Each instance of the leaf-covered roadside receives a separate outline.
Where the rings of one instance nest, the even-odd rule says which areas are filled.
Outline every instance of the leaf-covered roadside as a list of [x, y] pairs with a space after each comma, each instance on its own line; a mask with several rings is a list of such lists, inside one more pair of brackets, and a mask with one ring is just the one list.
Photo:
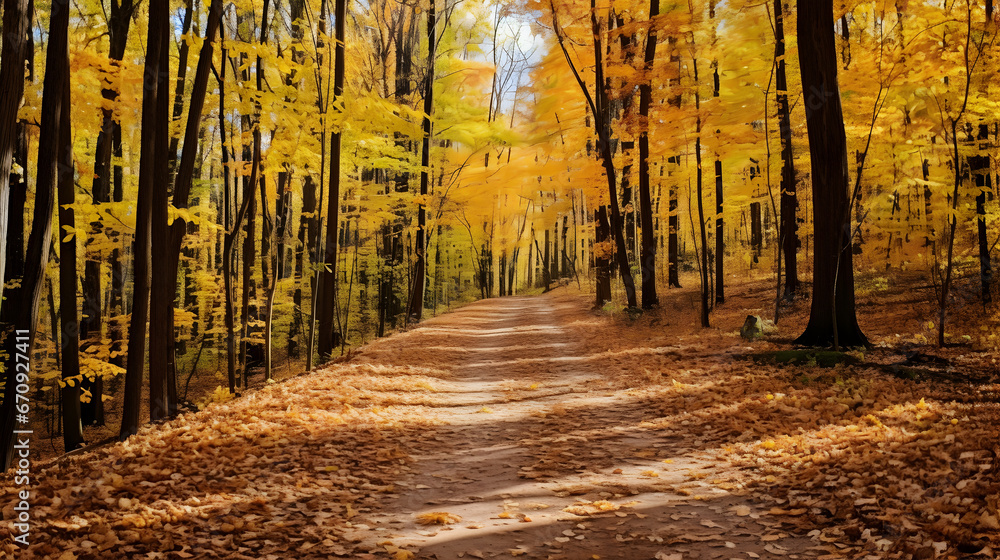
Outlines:
[[[733, 328], [701, 333], [683, 326], [688, 313], [676, 309], [649, 314], [630, 326], [625, 318], [597, 318], [591, 326], [577, 330], [584, 345], [605, 356], [606, 374], [637, 401], [658, 411], [635, 428], [674, 434], [692, 456], [713, 459], [717, 467], [690, 477], [761, 502], [789, 532], [808, 533], [819, 546], [828, 546], [834, 556], [892, 558], [964, 557], [970, 553], [990, 558], [1000, 545], [1000, 402], [997, 398], [999, 372], [994, 354], [964, 346], [934, 351], [899, 336], [920, 316], [920, 309], [896, 308], [870, 327], [876, 347], [865, 355], [857, 352], [850, 362], [826, 368], [814, 364], [792, 365], [751, 358], [789, 349], [787, 341], [775, 335], [770, 342], [748, 343], [737, 336], [746, 292], [741, 290], [725, 309], [719, 309], [720, 322]], [[796, 329], [802, 310], [798, 308], [782, 330], [785, 336]], [[929, 367], [903, 368], [887, 365], [917, 360], [931, 362]], [[962, 328], [976, 330], [971, 321]]]
[[[65, 458], [40, 470], [32, 481], [30, 547], [20, 549], [12, 542], [11, 523], [17, 490], [11, 472], [0, 479], [4, 521], [0, 525], [0, 550], [20, 558], [96, 559], [145, 557], [180, 558], [326, 558], [332, 555], [353, 555], [356, 545], [343, 534], [385, 495], [394, 492], [393, 481], [408, 471], [406, 447], [427, 427], [429, 419], [414, 408], [381, 407], [371, 381], [372, 365], [343, 365], [266, 388], [250, 396], [146, 428], [124, 443]], [[379, 368], [380, 383], [398, 391], [428, 385], [424, 373], [441, 373], [417, 368]], [[367, 543], [364, 552], [376, 548], [375, 543]]]

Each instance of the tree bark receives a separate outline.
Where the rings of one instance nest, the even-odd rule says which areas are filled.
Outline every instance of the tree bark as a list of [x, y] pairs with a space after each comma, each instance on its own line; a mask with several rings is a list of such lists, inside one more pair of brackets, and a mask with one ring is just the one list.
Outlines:
[[[174, 333], [172, 320], [174, 301], [172, 294], [176, 286], [176, 272], [169, 274], [169, 232], [170, 224], [168, 216], [169, 196], [169, 125], [170, 121], [169, 72], [169, 29], [165, 28], [158, 37], [161, 43], [158, 53], [160, 60], [155, 111], [154, 140], [155, 159], [153, 163], [152, 196], [150, 220], [151, 242], [151, 282], [149, 324], [149, 400], [150, 420], [154, 422], [165, 418], [169, 415], [168, 386], [169, 379], [168, 372], [173, 366], [173, 347]], [[168, 17], [166, 4], [162, 8], [151, 4], [150, 19]], [[160, 10], [153, 11], [154, 6]]]
[[607, 211], [606, 206], [600, 206], [595, 214], [595, 244], [602, 248], [595, 254], [596, 290], [596, 298], [595, 307], [599, 309], [612, 300], [611, 287], [611, 260], [606, 254], [610, 236], [610, 226], [607, 219]]
[[987, 183], [976, 197], [977, 227], [979, 253], [981, 276], [981, 298], [984, 305], [992, 303], [992, 270], [986, 222], [986, 198], [987, 189], [990, 189], [990, 184], [989, 169], [986, 170]]
[[[170, 154], [167, 132], [171, 118], [169, 112], [169, 85], [166, 79], [168, 64], [164, 59], [160, 76], [162, 81], [158, 88], [157, 115], [162, 121], [164, 130], [157, 138], [157, 152], [164, 154], [157, 162], [158, 176], [164, 178], [163, 184], [157, 189], [153, 205], [153, 249], [150, 327], [150, 409], [152, 421], [175, 415], [178, 409], [173, 347], [174, 333], [174, 303], [176, 298], [178, 266], [182, 241], [187, 229], [187, 222], [182, 217], [170, 222], [167, 215]], [[209, 10], [209, 18], [191, 93], [182, 156], [173, 176], [172, 205], [179, 210], [188, 207], [198, 149], [201, 118], [207, 90], [215, 36], [220, 24], [222, 8], [221, 0], [213, 0]], [[169, 49], [165, 41], [161, 55], [165, 57]]]
[[[435, 68], [436, 46], [436, 0], [430, 0], [427, 23], [428, 43], [428, 66], [424, 97], [423, 138], [421, 160], [421, 169], [420, 192], [421, 198], [425, 199], [428, 193], [431, 138], [432, 132], [433, 95]], [[416, 233], [416, 262], [407, 320], [417, 321], [421, 319], [423, 306], [426, 262], [425, 248], [426, 204], [421, 200], [418, 211], [418, 229]]]
[[[339, 203], [341, 186], [342, 148], [342, 130], [338, 129], [331, 134], [328, 205], [329, 217], [327, 221], [326, 240], [324, 250], [324, 263], [326, 268], [320, 275], [319, 296], [319, 338], [317, 348], [320, 355], [327, 358], [340, 343], [340, 334], [337, 327], [337, 274], [339, 219]], [[346, 17], [346, 0], [335, 0], [335, 33], [336, 39], [334, 69], [334, 83], [333, 102], [338, 113], [342, 112], [342, 108], [335, 106], [344, 102], [343, 98], [346, 63], [345, 37]], [[433, 18], [433, 0], [429, 17]], [[433, 53], [433, 39], [431, 39], [431, 53]], [[427, 185], [422, 182], [424, 190]]]
[[[59, 130], [63, 114], [64, 92], [69, 79], [67, 32], [69, 16], [69, 0], [54, 0], [51, 6], [49, 34], [43, 88], [33, 219], [24, 260], [24, 269], [19, 286], [8, 290], [2, 312], [6, 319], [3, 329], [7, 354], [11, 364], [16, 363], [20, 355], [30, 358], [36, 332], [38, 305], [45, 280], [45, 270], [48, 262], [51, 243], [52, 216], [59, 163]], [[4, 374], [4, 397], [0, 412], [0, 455], [3, 471], [11, 465], [15, 431], [26, 427], [23, 422], [16, 422], [15, 411], [16, 386], [19, 382], [16, 367], [7, 367]], [[27, 348], [17, 345], [20, 334], [16, 331], [28, 331]]]
[[780, 240], [784, 263], [785, 278], [784, 294], [786, 298], [792, 298], [798, 289], [797, 266], [797, 250], [799, 243], [797, 231], [797, 208], [796, 187], [788, 95], [785, 58], [786, 54], [784, 26], [784, 17], [783, 0], [774, 0], [775, 20], [776, 97], [781, 147], [782, 172], [780, 186]]
[[[61, 335], [59, 339], [62, 358], [61, 378], [64, 384], [61, 389], [64, 450], [68, 452], [85, 445], [81, 417], [81, 384], [79, 354], [80, 337], [77, 308], [77, 243], [75, 213], [72, 207], [75, 203], [74, 168], [70, 119], [70, 86], [68, 76], [68, 51], [63, 69], [67, 72], [67, 79], [63, 82], [61, 114], [58, 132], [59, 142], [57, 151], [59, 160], [57, 179], [58, 186], [60, 251], [59, 274]], [[60, 21], [59, 33], [68, 33], [68, 19], [64, 23]], [[73, 235], [65, 234], [74, 231]]]
[[837, 75], [837, 55], [835, 42], [832, 0], [798, 0], [798, 43], [812, 167], [813, 216], [814, 220], [813, 287], [810, 317], [806, 330], [795, 342], [802, 345], [843, 347], [868, 346], [868, 341], [858, 325], [855, 309], [853, 260], [846, 139]]
[[558, 23], [557, 13], [554, 3], [550, 2], [553, 24], [560, 47], [568, 64], [586, 99], [594, 119], [594, 125], [598, 138], [598, 150], [600, 154], [608, 183], [610, 206], [610, 232], [615, 241], [615, 257], [626, 293], [627, 304], [629, 308], [637, 308], [637, 300], [634, 279], [631, 272], [623, 231], [623, 222], [617, 196], [617, 178], [611, 148], [609, 103], [603, 69], [603, 54], [600, 25], [597, 13], [596, 0], [591, 0], [590, 18], [594, 42], [595, 64], [595, 85], [596, 95], [592, 96], [586, 84], [579, 74], [565, 46], [565, 39], [561, 28]]
[[[92, 189], [92, 202], [96, 206], [110, 202], [112, 194], [112, 154], [115, 150], [116, 131], [120, 145], [120, 128], [114, 117], [110, 106], [117, 102], [119, 93], [114, 87], [104, 87], [101, 94], [107, 104], [102, 110], [102, 126], [97, 138]], [[102, 316], [101, 293], [101, 255], [87, 250], [83, 288], [83, 315], [80, 321], [80, 339], [88, 346], [101, 344]], [[122, 3], [112, 2], [110, 16], [108, 20], [109, 46], [108, 57], [113, 67], [118, 67], [124, 55], [133, 8], [132, 0], [126, 0]], [[103, 390], [103, 379], [84, 377], [83, 388], [88, 389], [92, 395], [90, 402], [81, 404], [81, 417], [84, 425], [104, 425]], [[102, 225], [100, 221], [90, 223], [92, 233], [96, 235], [102, 232]], [[117, 272], [112, 268], [112, 277]]]
[[155, 167], [157, 157], [156, 140], [163, 121], [157, 110], [160, 76], [165, 76], [167, 70], [162, 67], [160, 52], [163, 42], [161, 38], [165, 33], [167, 5], [166, 0], [150, 0], [150, 12], [157, 15], [149, 18], [144, 76], [140, 146], [140, 162], [133, 259], [133, 288], [131, 318], [129, 333], [122, 421], [119, 438], [124, 439], [138, 431], [140, 421], [141, 397], [146, 349], [146, 325], [149, 314], [151, 234], [150, 223], [153, 199]]
[[715, 304], [723, 304], [725, 300], [724, 281], [724, 259], [725, 245], [724, 241], [723, 192], [722, 161], [718, 159], [715, 162], [716, 191], [715, 192], [716, 204], [715, 261], [716, 282], [715, 283]]
[[[10, 171], [17, 133], [17, 115], [22, 100], [24, 87], [24, 67], [31, 16], [28, 0], [4, 0], [2, 51], [0, 58], [0, 232], [5, 232], [9, 217], [9, 185]], [[2, 299], [4, 288], [2, 280], [5, 276], [7, 235], [0, 235], [0, 299]]]
[[649, 111], [652, 99], [652, 74], [657, 42], [657, 35], [653, 18], [659, 15], [659, 0], [650, 0], [649, 29], [647, 33], [644, 57], [644, 69], [647, 75], [640, 86], [640, 119], [642, 128], [639, 139], [639, 183], [641, 242], [640, 258], [642, 305], [643, 309], [649, 309], [659, 304], [656, 289], [656, 246], [650, 185], [649, 146]]
[[[668, 255], [668, 285], [673, 288], [681, 288], [679, 281], [679, 241], [678, 237], [679, 233], [679, 209], [678, 186], [672, 183], [669, 187], [669, 197], [668, 208], [669, 212], [668, 223], [668, 245], [667, 249]], [[674, 156], [670, 159], [676, 160]]]

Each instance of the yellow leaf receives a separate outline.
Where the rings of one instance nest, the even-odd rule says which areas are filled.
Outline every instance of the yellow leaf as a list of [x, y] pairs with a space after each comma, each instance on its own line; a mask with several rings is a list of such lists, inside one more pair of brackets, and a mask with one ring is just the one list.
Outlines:
[[446, 525], [459, 522], [463, 519], [459, 516], [448, 512], [429, 512], [416, 515], [417, 522], [423, 525]]

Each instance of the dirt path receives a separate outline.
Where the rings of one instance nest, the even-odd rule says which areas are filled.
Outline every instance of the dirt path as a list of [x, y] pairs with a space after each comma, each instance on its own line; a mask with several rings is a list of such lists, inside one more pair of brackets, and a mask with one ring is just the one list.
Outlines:
[[[549, 298], [506, 298], [480, 302], [421, 324], [420, 328], [367, 347], [356, 360], [393, 366], [412, 365], [440, 368], [449, 374], [419, 399], [439, 426], [411, 451], [413, 476], [397, 484], [401, 489], [347, 536], [353, 540], [384, 542], [418, 551], [417, 558], [626, 558], [766, 558], [819, 556], [823, 550], [805, 551], [817, 542], [778, 531], [779, 522], [760, 514], [751, 503], [708, 482], [716, 467], [696, 436], [656, 421], [662, 415], [632, 391], [615, 389], [601, 373], [602, 360], [579, 345], [580, 302], [565, 303]], [[419, 524], [420, 515], [435, 514], [452, 519], [447, 525]], [[651, 350], [669, 354], [670, 347]]]
[[800, 329], [806, 315], [801, 311], [766, 340], [749, 344], [738, 336], [738, 327], [762, 298], [748, 289], [733, 294], [713, 316], [715, 329], [700, 329], [689, 292], [676, 291], [655, 311], [634, 319], [589, 311], [589, 297], [562, 290], [539, 297], [488, 299], [426, 321], [410, 331], [373, 342], [345, 360], [141, 430], [129, 440], [31, 466], [30, 547], [16, 544], [19, 496], [24, 487], [13, 471], [0, 475], [0, 558], [79, 560], [154, 558], [250, 560], [522, 558], [559, 559], [756, 560], [762, 558], [938, 559], [993, 558], [1000, 545], [997, 385], [954, 384], [969, 373], [999, 375], [993, 354], [955, 348], [943, 359], [948, 371], [924, 363], [916, 376], [886, 373], [886, 364], [908, 364], [917, 338], [900, 342], [901, 321], [881, 323], [869, 333], [876, 346], [859, 365], [826, 367], [757, 361], [760, 355], [789, 347], [780, 337]]

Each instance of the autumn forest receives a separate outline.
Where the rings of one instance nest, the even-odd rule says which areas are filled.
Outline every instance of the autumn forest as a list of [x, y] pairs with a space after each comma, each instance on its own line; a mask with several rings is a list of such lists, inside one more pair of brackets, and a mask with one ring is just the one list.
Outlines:
[[[1000, 334], [1000, 15], [992, 0], [251, 0], [4, 0], [0, 82], [0, 451], [4, 470], [0, 552], [39, 558], [108, 558], [155, 551], [181, 558], [347, 557], [440, 558], [506, 555], [545, 558], [708, 558], [714, 530], [733, 557], [911, 558], [992, 556], [1000, 541], [1000, 448], [996, 448]], [[446, 456], [487, 457], [508, 442], [518, 449], [509, 470], [485, 460], [473, 476]], [[516, 482], [551, 487], [560, 501], [535, 508]], [[288, 473], [306, 473], [296, 486], [263, 465], [285, 450]], [[468, 479], [468, 500], [434, 488], [440, 478]], [[922, 468], [932, 441], [949, 473]], [[295, 522], [289, 508], [330, 530]]]

